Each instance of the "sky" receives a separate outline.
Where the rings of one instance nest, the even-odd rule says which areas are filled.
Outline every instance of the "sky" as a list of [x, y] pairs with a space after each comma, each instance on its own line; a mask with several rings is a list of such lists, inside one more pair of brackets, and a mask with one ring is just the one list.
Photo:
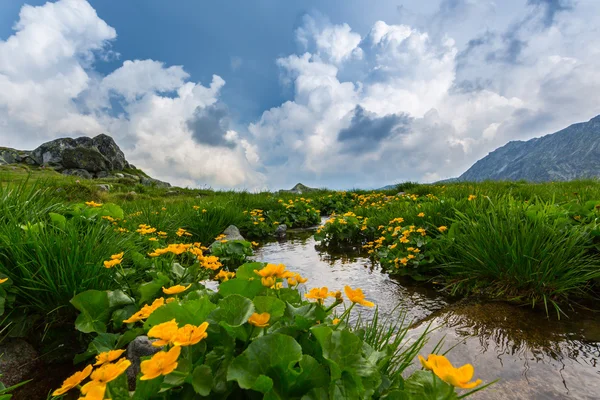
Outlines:
[[373, 188], [404, 181], [431, 182], [460, 175], [476, 161], [511, 140], [525, 140], [553, 132], [600, 114], [600, 0], [312, 0], [198, 1], [132, 0], [124, 1], [86, 0], [0, 0], [0, 146], [30, 150], [54, 138], [110, 134], [122, 149], [129, 161], [150, 175], [179, 186], [257, 190], [289, 188], [297, 183], [334, 189]]

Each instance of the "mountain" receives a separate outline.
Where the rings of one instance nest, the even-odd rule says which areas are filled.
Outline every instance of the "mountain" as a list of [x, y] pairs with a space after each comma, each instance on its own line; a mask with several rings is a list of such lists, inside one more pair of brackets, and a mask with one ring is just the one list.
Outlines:
[[507, 180], [524, 180], [536, 182], [551, 181], [561, 181], [585, 178], [600, 177], [600, 115], [587, 122], [574, 124], [558, 132], [526, 141], [512, 141], [490, 153], [476, 163], [457, 179], [461, 181]]

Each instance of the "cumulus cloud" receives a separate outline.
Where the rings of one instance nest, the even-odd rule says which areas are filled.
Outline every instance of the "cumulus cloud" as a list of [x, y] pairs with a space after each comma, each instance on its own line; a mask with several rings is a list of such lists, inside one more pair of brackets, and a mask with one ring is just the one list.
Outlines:
[[[420, 26], [394, 25], [378, 20], [363, 37], [340, 41], [343, 56], [335, 57], [329, 47], [317, 44], [333, 32], [353, 33], [350, 27], [308, 17], [297, 31], [297, 38], [307, 51], [303, 54], [284, 57], [278, 60], [285, 82], [294, 88], [294, 99], [264, 113], [261, 119], [248, 127], [265, 156], [276, 168], [266, 168], [270, 181], [277, 181], [277, 175], [286, 170], [311, 182], [336, 182], [338, 187], [373, 186], [405, 179], [430, 181], [459, 175], [478, 159], [509, 140], [529, 138], [557, 130], [574, 122], [586, 120], [598, 113], [600, 75], [597, 39], [589, 22], [594, 6], [579, 8], [560, 0], [528, 0], [523, 14], [501, 29], [483, 28], [461, 46], [451, 37], [451, 32], [430, 34], [425, 23]], [[496, 10], [465, 0], [444, 1], [432, 20], [470, 13], [492, 18]]]
[[[182, 66], [168, 66], [156, 60], [127, 60], [113, 72], [104, 77], [94, 70], [94, 62], [111, 57], [110, 43], [116, 39], [117, 32], [100, 18], [86, 0], [61, 0], [38, 7], [24, 6], [14, 27], [15, 33], [0, 44], [0, 138], [3, 144], [19, 148], [34, 148], [43, 141], [65, 136], [96, 135], [105, 131], [115, 138], [131, 162], [156, 177], [179, 185], [256, 188], [264, 186], [264, 177], [252, 168], [260, 161], [256, 148], [236, 132], [228, 128], [228, 120], [218, 102], [220, 91], [226, 82], [216, 74], [208, 86], [189, 81], [189, 76]], [[231, 139], [241, 144], [239, 148], [229, 144]]]

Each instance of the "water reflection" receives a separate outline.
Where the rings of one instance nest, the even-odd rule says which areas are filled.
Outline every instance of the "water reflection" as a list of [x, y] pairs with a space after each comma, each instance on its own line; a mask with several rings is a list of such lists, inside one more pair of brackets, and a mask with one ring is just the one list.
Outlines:
[[398, 304], [408, 312], [408, 319], [418, 320], [410, 335], [416, 337], [430, 323], [439, 328], [431, 334], [429, 349], [440, 339], [445, 338], [445, 348], [454, 347], [448, 357], [456, 364], [472, 363], [476, 369], [476, 377], [488, 382], [498, 378], [502, 380], [488, 390], [476, 394], [473, 399], [500, 399], [504, 400], [539, 399], [600, 399], [600, 318], [595, 314], [578, 313], [559, 320], [545, 318], [544, 314], [505, 303], [467, 304], [462, 302], [454, 303], [430, 288], [407, 281], [399, 281], [392, 279], [366, 258], [352, 252], [337, 254], [319, 251], [310, 231], [289, 234], [287, 241], [267, 243], [256, 251], [255, 260], [281, 263], [309, 278], [308, 287], [327, 286], [333, 290], [341, 289], [346, 285], [363, 288], [369, 300], [377, 304], [384, 315], [393, 315]]

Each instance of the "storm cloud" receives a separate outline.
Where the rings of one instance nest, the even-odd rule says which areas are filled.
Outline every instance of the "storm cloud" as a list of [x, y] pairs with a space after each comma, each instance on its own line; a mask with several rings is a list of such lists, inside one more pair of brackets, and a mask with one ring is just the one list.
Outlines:
[[230, 131], [230, 125], [231, 121], [228, 107], [220, 102], [203, 108], [200, 107], [196, 108], [193, 117], [186, 122], [187, 127], [192, 133], [193, 140], [200, 144], [204, 144], [216, 147], [225, 147], [232, 148], [236, 147], [236, 143], [227, 138], [227, 132]]
[[408, 115], [403, 114], [401, 115], [391, 114], [380, 117], [366, 110], [358, 104], [353, 111], [353, 115], [351, 121], [350, 126], [341, 130], [338, 135], [338, 141], [344, 143], [344, 148], [346, 152], [355, 153], [360, 153], [377, 149], [380, 143], [394, 135], [405, 133], [409, 131], [411, 119]]

